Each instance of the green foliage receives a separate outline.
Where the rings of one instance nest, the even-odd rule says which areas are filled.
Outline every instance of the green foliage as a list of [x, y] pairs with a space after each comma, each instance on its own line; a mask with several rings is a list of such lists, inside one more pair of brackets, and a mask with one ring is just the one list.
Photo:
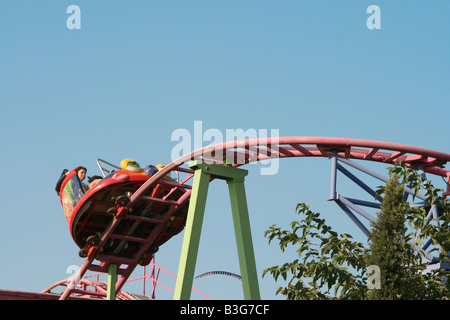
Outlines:
[[[442, 197], [444, 190], [434, 187], [431, 182], [423, 178], [416, 170], [409, 168], [405, 165], [397, 164], [389, 169], [390, 176], [400, 177], [400, 185], [408, 187], [414, 192], [413, 200], [420, 192], [425, 195], [424, 206], [419, 208], [408, 208], [406, 218], [409, 228], [409, 237], [416, 245], [423, 245], [422, 240], [430, 238], [434, 247], [430, 252], [437, 254], [441, 263], [448, 263], [448, 252], [450, 252], [450, 204], [449, 199]], [[434, 206], [440, 215], [437, 218], [432, 216], [428, 217], [426, 213]], [[377, 195], [385, 193], [386, 185], [378, 188]], [[423, 252], [417, 251], [417, 247], [413, 247], [414, 252], [422, 258]]]
[[[338, 234], [319, 217], [319, 213], [312, 212], [303, 202], [296, 206], [296, 212], [305, 216], [300, 222], [294, 220], [290, 225], [292, 230], [282, 230], [274, 225], [265, 232], [265, 236], [269, 241], [269, 245], [275, 238], [278, 242], [283, 253], [289, 245], [297, 247], [297, 253], [299, 258], [290, 263], [285, 263], [282, 267], [277, 266], [264, 270], [263, 277], [269, 272], [276, 280], [281, 276], [285, 281], [289, 276], [290, 280], [287, 287], [281, 287], [276, 291], [290, 300], [297, 299], [331, 299], [330, 294], [339, 299], [363, 299], [365, 294], [365, 280], [364, 276], [365, 268], [363, 257], [365, 250], [363, 244], [353, 241], [351, 236], [347, 234]], [[349, 268], [353, 269], [357, 274], [350, 272]]]
[[[376, 299], [450, 299], [450, 282], [444, 283], [443, 279], [450, 278], [450, 271], [442, 268], [426, 273], [422, 271], [426, 268], [422, 263], [425, 253], [418, 247], [424, 245], [422, 239], [430, 239], [432, 248], [427, 251], [439, 255], [439, 263], [448, 264], [448, 258], [450, 235], [449, 231], [450, 215], [450, 205], [447, 199], [440, 196], [445, 190], [436, 188], [418, 172], [404, 165], [397, 164], [389, 169], [390, 179], [385, 186], [379, 187], [378, 195], [384, 193], [385, 197], [382, 204], [382, 210], [379, 216], [377, 225], [372, 232], [370, 239], [372, 243], [371, 249], [374, 253], [378, 250], [378, 261], [383, 257], [391, 264], [386, 264], [382, 281], [382, 289], [373, 291], [369, 294], [369, 298]], [[382, 223], [388, 223], [393, 220], [394, 216], [407, 221], [408, 230], [398, 221], [397, 233], [402, 235], [403, 242], [399, 243], [392, 238], [393, 243], [383, 249], [379, 249], [383, 244], [373, 245], [376, 237], [380, 238], [387, 229], [396, 229], [392, 225], [381, 227]], [[402, 198], [402, 194], [405, 187], [409, 187], [413, 192], [413, 200], [421, 193], [425, 195], [424, 207], [411, 208]], [[402, 262], [403, 266], [395, 271], [392, 270], [393, 261]], [[439, 217], [426, 216], [432, 207], [439, 213]], [[394, 253], [390, 252], [390, 248], [397, 248], [398, 252]]]
[[[415, 171], [405, 166], [397, 165], [389, 169], [390, 181], [384, 186], [379, 188], [376, 197], [385, 194], [377, 223], [373, 225], [370, 238], [371, 247], [367, 248], [361, 243], [354, 241], [350, 235], [337, 233], [320, 218], [320, 214], [313, 212], [303, 203], [298, 204], [295, 211], [303, 219], [290, 223], [290, 230], [284, 230], [273, 224], [264, 234], [270, 243], [276, 239], [282, 253], [290, 247], [296, 248], [298, 258], [281, 266], [274, 266], [263, 271], [263, 277], [270, 273], [276, 281], [281, 278], [288, 282], [286, 286], [277, 288], [277, 294], [283, 294], [288, 300], [301, 299], [309, 300], [316, 299], [450, 299], [450, 281], [442, 282], [443, 277], [450, 278], [450, 271], [441, 268], [425, 274], [421, 272], [424, 268], [420, 263], [424, 253], [417, 249], [422, 244], [420, 239], [431, 238], [433, 246], [438, 253], [441, 263], [449, 263], [447, 254], [450, 250], [450, 206], [448, 200], [440, 196], [443, 190], [434, 188], [431, 183], [425, 180]], [[368, 289], [366, 272], [369, 265], [378, 265], [381, 270], [381, 289]], [[411, 207], [404, 199], [403, 194], [405, 186], [413, 190], [413, 198], [424, 192], [426, 197], [424, 208]], [[438, 225], [426, 215], [432, 205], [439, 209]]]

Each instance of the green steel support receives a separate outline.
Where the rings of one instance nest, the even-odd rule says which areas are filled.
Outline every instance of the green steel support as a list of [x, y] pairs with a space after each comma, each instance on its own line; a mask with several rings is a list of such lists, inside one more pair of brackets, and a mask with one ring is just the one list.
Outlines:
[[249, 217], [244, 185], [244, 178], [240, 180], [235, 179], [231, 180], [227, 180], [230, 196], [236, 240], [241, 274], [241, 278], [244, 294], [244, 298], [248, 300], [259, 300], [260, 296], [256, 268], [252, 239], [251, 234]]
[[175, 290], [174, 295], [174, 299], [179, 300], [188, 300], [190, 296], [198, 250], [201, 228], [202, 225], [207, 194], [210, 179], [210, 175], [204, 172], [200, 167], [195, 167], [192, 163], [190, 167], [195, 171], [188, 211], [180, 260]]
[[115, 300], [116, 295], [115, 290], [117, 278], [117, 265], [115, 264], [110, 264], [108, 268], [108, 279], [107, 296], [107, 300]]
[[191, 290], [192, 286], [204, 214], [209, 183], [212, 178], [226, 180], [228, 184], [236, 238], [241, 275], [244, 294], [244, 298], [254, 300], [260, 299], [259, 289], [248, 213], [244, 184], [244, 179], [248, 172], [246, 170], [220, 165], [201, 163], [193, 161], [190, 166], [194, 171], [194, 177], [183, 242], [174, 297], [177, 300], [185, 300], [190, 299]]

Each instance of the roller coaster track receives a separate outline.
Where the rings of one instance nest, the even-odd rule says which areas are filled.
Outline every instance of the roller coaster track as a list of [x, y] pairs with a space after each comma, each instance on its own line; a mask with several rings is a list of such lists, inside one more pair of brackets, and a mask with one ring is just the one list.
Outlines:
[[[152, 218], [118, 214], [114, 217], [103, 234], [98, 245], [100, 247], [113, 237], [123, 240], [140, 241], [144, 244], [134, 258], [123, 258], [99, 254], [87, 257], [79, 272], [61, 295], [61, 300], [67, 299], [76, 288], [77, 280], [82, 278], [86, 271], [107, 272], [111, 264], [118, 265], [117, 274], [119, 278], [115, 287], [115, 292], [119, 292], [127, 279], [135, 268], [147, 253], [164, 226], [168, 224], [175, 211], [189, 201], [192, 187], [189, 183], [194, 174], [191, 169], [181, 167], [194, 160], [207, 163], [224, 164], [236, 167], [263, 160], [302, 157], [322, 157], [340, 161], [362, 160], [382, 163], [390, 165], [396, 162], [419, 168], [425, 173], [443, 177], [447, 182], [447, 190], [443, 196], [450, 195], [450, 171], [445, 169], [445, 164], [450, 161], [450, 154], [429, 149], [394, 143], [359, 139], [318, 137], [281, 137], [246, 139], [226, 142], [207, 146], [193, 151], [184, 155], [170, 163], [149, 179], [135, 192], [131, 196], [123, 211], [131, 210], [137, 201], [145, 198], [149, 202], [169, 204], [170, 208], [161, 218], [151, 234], [145, 239], [136, 239], [122, 235], [114, 235], [114, 230], [122, 219], [133, 219], [149, 223]], [[187, 191], [177, 200], [168, 200], [169, 195], [161, 199], [150, 198], [143, 194], [158, 184], [166, 184], [171, 186], [173, 191], [180, 188]], [[352, 204], [344, 198], [336, 198], [334, 192], [329, 200], [335, 200], [348, 215], [358, 224], [348, 208]], [[187, 177], [177, 182], [165, 180], [165, 176], [172, 173], [184, 173]], [[95, 264], [95, 259], [101, 263]]]

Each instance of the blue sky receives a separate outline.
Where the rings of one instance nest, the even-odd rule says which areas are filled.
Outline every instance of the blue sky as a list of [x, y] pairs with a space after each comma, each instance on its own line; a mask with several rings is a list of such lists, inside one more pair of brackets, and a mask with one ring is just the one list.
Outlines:
[[[249, 1], [65, 1], [48, 0], [44, 1], [1, 1], [0, 6], [0, 135], [2, 176], [0, 226], [1, 247], [0, 288], [39, 291], [67, 276], [67, 266], [82, 264], [70, 235], [54, 186], [62, 169], [85, 165], [89, 175], [98, 174], [96, 159], [101, 158], [117, 164], [124, 158], [132, 158], [143, 164], [168, 163], [175, 143], [170, 136], [175, 129], [184, 128], [193, 132], [194, 121], [202, 121], [203, 129], [278, 129], [281, 136], [320, 136], [357, 138], [394, 142], [450, 152], [448, 141], [450, 26], [448, 1]], [[335, 229], [361, 236], [336, 206], [328, 202], [330, 162], [325, 159], [291, 159], [280, 161], [280, 171], [274, 176], [260, 176], [257, 165], [249, 166], [246, 186], [258, 271], [289, 260], [293, 256], [281, 255], [275, 245], [269, 246], [262, 233], [273, 224], [286, 225], [296, 217], [293, 213], [297, 202], [308, 202], [315, 211], [323, 213]], [[223, 270], [239, 273], [226, 185], [217, 180], [210, 189], [196, 272]], [[196, 280], [193, 285], [215, 299], [243, 298], [238, 280], [218, 276]], [[172, 273], [177, 274], [182, 235], [178, 235], [161, 248], [157, 255], [157, 263]], [[77, 4], [81, 10], [81, 29], [68, 30], [66, 8]], [[378, 5], [381, 11], [381, 29], [369, 30], [366, 25], [369, 5]], [[276, 283], [266, 277], [260, 284], [262, 299], [275, 299]], [[158, 292], [160, 299], [171, 299], [161, 288]]]

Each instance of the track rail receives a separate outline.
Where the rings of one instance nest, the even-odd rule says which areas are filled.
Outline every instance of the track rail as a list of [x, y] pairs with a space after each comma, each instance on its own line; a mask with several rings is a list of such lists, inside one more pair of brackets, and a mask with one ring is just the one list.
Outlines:
[[169, 164], [143, 184], [132, 196], [129, 206], [149, 188], [156, 184], [163, 177], [173, 171], [179, 170], [188, 171], [179, 167], [193, 160], [198, 160], [218, 164], [229, 163], [233, 166], [239, 166], [258, 161], [270, 159], [298, 157], [329, 157], [334, 153], [348, 159], [356, 159], [391, 164], [396, 162], [405, 163], [409, 165], [418, 163], [422, 164], [425, 172], [444, 177], [449, 181], [450, 177], [450, 171], [443, 168], [450, 159], [450, 154], [430, 149], [395, 143], [360, 139], [323, 137], [312, 137], [294, 136], [290, 137], [262, 138], [239, 140], [221, 143], [204, 147], [182, 156]]

